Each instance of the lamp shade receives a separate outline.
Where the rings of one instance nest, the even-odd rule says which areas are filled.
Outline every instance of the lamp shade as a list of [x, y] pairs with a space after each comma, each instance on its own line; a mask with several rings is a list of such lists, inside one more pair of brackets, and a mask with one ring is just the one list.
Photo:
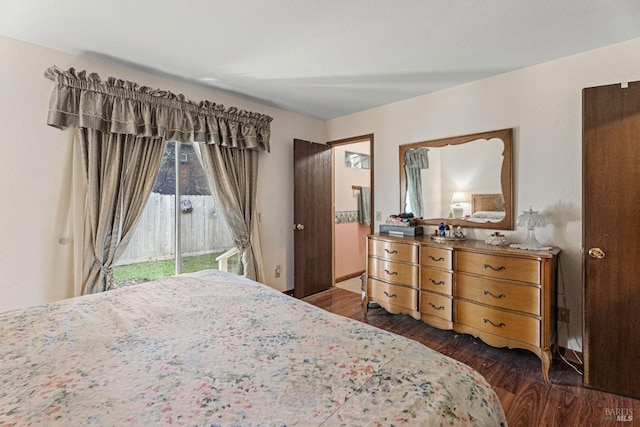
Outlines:
[[464, 192], [460, 191], [457, 191], [453, 193], [452, 199], [452, 203], [462, 203], [466, 202], [466, 198]]
[[527, 211], [523, 211], [521, 215], [519, 215], [516, 221], [517, 226], [526, 228], [528, 230], [528, 234], [525, 240], [519, 244], [512, 244], [511, 246], [516, 248], [533, 250], [540, 249], [550, 249], [540, 244], [536, 238], [534, 233], [534, 229], [537, 228], [545, 227], [547, 224], [545, 217], [538, 212], [540, 211], [533, 211], [532, 207]]
[[528, 229], [545, 227], [547, 225], [545, 217], [537, 211], [533, 211], [531, 206], [528, 211], [524, 211], [517, 219], [517, 225], [520, 227], [524, 227]]

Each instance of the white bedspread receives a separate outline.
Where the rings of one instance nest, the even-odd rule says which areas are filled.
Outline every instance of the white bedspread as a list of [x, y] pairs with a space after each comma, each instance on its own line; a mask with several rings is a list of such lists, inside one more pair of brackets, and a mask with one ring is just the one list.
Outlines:
[[248, 280], [216, 271], [206, 271], [118, 289], [108, 292], [0, 314], [0, 425], [85, 426], [161, 425], [222, 426], [272, 426], [449, 425], [506, 426], [499, 400], [482, 377], [475, 371], [412, 340], [325, 311]]

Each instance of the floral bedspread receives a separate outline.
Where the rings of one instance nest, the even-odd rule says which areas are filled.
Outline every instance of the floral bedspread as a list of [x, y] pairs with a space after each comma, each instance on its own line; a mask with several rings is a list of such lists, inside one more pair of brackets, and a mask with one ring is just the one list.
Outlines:
[[507, 425], [497, 397], [480, 374], [465, 365], [409, 339], [325, 311], [254, 282], [218, 271], [204, 271], [25, 309], [0, 313], [0, 426], [26, 425], [61, 426], [185, 425], [196, 426], [370, 426], [400, 425], [492, 426]]

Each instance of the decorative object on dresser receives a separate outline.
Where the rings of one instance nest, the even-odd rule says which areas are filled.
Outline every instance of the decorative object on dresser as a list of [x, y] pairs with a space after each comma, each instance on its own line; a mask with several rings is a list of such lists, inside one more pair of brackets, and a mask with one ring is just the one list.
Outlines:
[[485, 243], [489, 245], [496, 246], [503, 246], [508, 244], [508, 242], [506, 236], [498, 232], [496, 232], [491, 234], [485, 239]]
[[428, 236], [413, 237], [376, 234], [367, 237], [367, 283], [363, 309], [366, 316], [371, 300], [393, 314], [407, 314], [434, 327], [472, 334], [491, 346], [527, 349], [541, 358], [543, 378], [548, 382], [552, 348], [555, 332], [556, 279], [558, 248], [542, 251], [524, 250], [501, 246], [492, 246], [477, 240], [456, 240], [436, 242]]
[[552, 247], [541, 245], [535, 236], [535, 229], [547, 226], [545, 217], [538, 212], [540, 211], [533, 211], [531, 205], [529, 210], [522, 213], [517, 219], [517, 226], [527, 228], [528, 234], [525, 240], [521, 243], [515, 244], [511, 244], [511, 247], [520, 249], [531, 250], [548, 250]]

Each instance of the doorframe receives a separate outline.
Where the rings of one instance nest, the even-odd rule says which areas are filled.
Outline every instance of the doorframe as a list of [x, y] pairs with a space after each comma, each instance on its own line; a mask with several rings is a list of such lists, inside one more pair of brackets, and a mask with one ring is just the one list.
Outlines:
[[[360, 143], [369, 141], [370, 170], [370, 215], [371, 219], [370, 230], [370, 234], [373, 234], [375, 221], [374, 208], [375, 205], [374, 200], [374, 167], [375, 163], [374, 158], [374, 134], [370, 133], [352, 137], [330, 141], [326, 143], [332, 150], [332, 159], [334, 152], [334, 148], [338, 146]], [[336, 280], [335, 274], [336, 270], [335, 265], [335, 221], [331, 229], [332, 236], [332, 286], [335, 286]], [[332, 172], [331, 177], [332, 181], [331, 185], [332, 191], [332, 211], [335, 218], [335, 164], [332, 162]]]

